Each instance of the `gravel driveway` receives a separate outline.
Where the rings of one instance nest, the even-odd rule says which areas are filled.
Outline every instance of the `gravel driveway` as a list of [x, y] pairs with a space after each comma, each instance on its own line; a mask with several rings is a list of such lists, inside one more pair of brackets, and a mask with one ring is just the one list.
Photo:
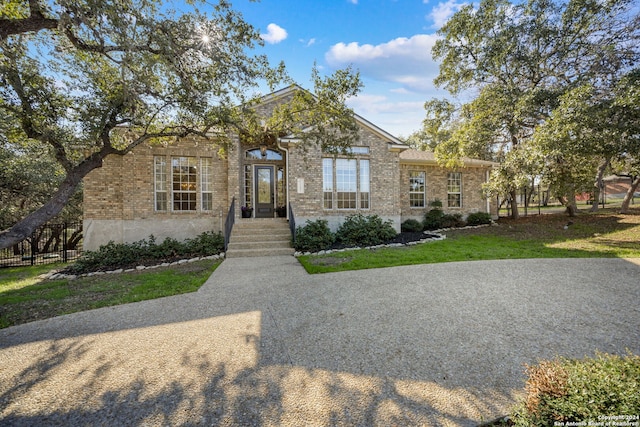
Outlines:
[[0, 330], [0, 425], [223, 425], [290, 426], [381, 425], [470, 426], [503, 415], [522, 393], [524, 383], [523, 364], [557, 356], [580, 357], [599, 351], [623, 354], [628, 350], [640, 355], [640, 264], [639, 260], [599, 259], [507, 260], [412, 266], [308, 276], [293, 257], [226, 259], [201, 289], [195, 293], [79, 313]]

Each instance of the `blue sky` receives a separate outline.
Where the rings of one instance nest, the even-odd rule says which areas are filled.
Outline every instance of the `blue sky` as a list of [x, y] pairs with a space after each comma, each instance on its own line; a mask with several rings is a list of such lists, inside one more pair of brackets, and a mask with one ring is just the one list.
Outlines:
[[241, 12], [245, 20], [259, 30], [266, 44], [262, 52], [268, 55], [273, 64], [284, 61], [290, 74], [301, 86], [311, 89], [311, 70], [315, 60], [321, 71], [328, 74], [350, 65], [360, 71], [364, 86], [360, 95], [348, 103], [357, 113], [395, 136], [406, 136], [420, 128], [424, 115], [423, 102], [433, 97], [444, 97], [445, 91], [434, 87], [433, 79], [438, 73], [438, 64], [431, 59], [431, 48], [436, 39], [436, 32], [463, 3], [452, 0], [308, 0], [263, 0], [257, 3], [246, 0], [233, 0], [233, 9]]

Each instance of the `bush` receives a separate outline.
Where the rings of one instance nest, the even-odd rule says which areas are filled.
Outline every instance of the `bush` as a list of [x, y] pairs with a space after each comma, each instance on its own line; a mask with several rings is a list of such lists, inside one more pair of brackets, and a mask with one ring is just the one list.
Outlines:
[[361, 214], [349, 215], [338, 229], [336, 233], [336, 240], [342, 244], [349, 246], [371, 246], [384, 243], [394, 238], [397, 234], [390, 220], [384, 221], [377, 215], [365, 216]]
[[492, 221], [491, 216], [489, 213], [485, 212], [475, 212], [477, 213], [473, 213], [469, 214], [466, 221], [468, 225], [473, 226], [485, 224], [490, 224]]
[[188, 257], [213, 255], [222, 252], [224, 245], [224, 238], [221, 233], [205, 232], [195, 238], [180, 242], [171, 238], [166, 238], [161, 244], [157, 244], [154, 235], [150, 236], [148, 240], [144, 239], [133, 243], [116, 243], [112, 241], [102, 246], [96, 251], [87, 251], [68, 269], [73, 272], [79, 273], [128, 267], [143, 263], [154, 263]]
[[296, 238], [294, 244], [294, 248], [299, 251], [304, 251], [315, 252], [329, 248], [335, 242], [335, 237], [328, 227], [328, 222], [325, 220], [319, 219], [315, 221], [307, 221], [303, 227], [296, 227]]
[[406, 219], [401, 225], [401, 231], [404, 232], [419, 232], [423, 231], [423, 224], [418, 221], [414, 219]]
[[433, 230], [443, 228], [442, 223], [444, 215], [442, 208], [442, 204], [440, 200], [435, 200], [430, 203], [431, 209], [425, 213], [423, 224], [423, 230]]
[[[515, 410], [512, 418], [516, 426], [551, 426], [558, 422], [567, 426], [569, 422], [582, 423], [607, 421], [598, 416], [637, 416], [640, 405], [640, 357], [629, 353], [626, 357], [602, 354], [598, 354], [595, 358], [588, 358], [577, 360], [561, 358], [551, 361], [544, 361], [537, 365], [527, 367], [528, 379], [525, 386], [526, 394], [525, 399]], [[638, 418], [614, 420], [618, 423], [626, 421], [636, 422]]]
[[194, 255], [205, 256], [221, 253], [224, 249], [224, 237], [221, 233], [205, 232], [192, 239], [188, 239], [185, 243], [185, 250], [186, 254]]
[[462, 218], [462, 213], [455, 213], [453, 214], [446, 214], [442, 216], [441, 221], [441, 228], [447, 228], [462, 227], [466, 225], [465, 221]]

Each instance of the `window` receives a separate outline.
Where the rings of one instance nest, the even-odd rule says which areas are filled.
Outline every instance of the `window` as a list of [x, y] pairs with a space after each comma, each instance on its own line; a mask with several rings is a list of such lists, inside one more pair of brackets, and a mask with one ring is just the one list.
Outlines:
[[[176, 212], [194, 212], [198, 209], [203, 212], [209, 212], [213, 210], [213, 192], [214, 180], [213, 159], [209, 157], [198, 158], [194, 157], [170, 157], [170, 164], [165, 156], [154, 156], [154, 209], [158, 212], [165, 212], [169, 210]], [[199, 186], [197, 181], [200, 180]]]
[[409, 171], [409, 199], [410, 207], [415, 208], [425, 208], [425, 192], [426, 188], [425, 181], [425, 172], [413, 171]]
[[356, 146], [341, 148], [343, 147], [336, 147], [330, 146], [332, 147], [323, 147], [323, 152], [329, 154], [345, 155], [359, 154], [363, 154], [368, 155], [370, 152], [370, 148], [367, 146]]
[[254, 149], [250, 150], [247, 150], [245, 155], [247, 159], [252, 160], [274, 160], [278, 161], [283, 159], [282, 153], [278, 151], [270, 149], [266, 149], [263, 154], [260, 149]]
[[337, 209], [356, 209], [357, 174], [356, 169], [356, 159], [336, 159], [336, 193]]
[[329, 159], [325, 158], [323, 161], [323, 205], [325, 209], [338, 209], [342, 210], [353, 209], [369, 209], [370, 205], [370, 189], [369, 160], [361, 159], [360, 160], [339, 158], [337, 159]]
[[154, 156], [154, 182], [155, 204], [155, 211], [167, 211], [167, 171], [166, 158], [163, 156]]
[[200, 162], [201, 164], [200, 170], [201, 184], [201, 210], [206, 211], [211, 211], [213, 208], [213, 175], [212, 158], [201, 158]]
[[462, 178], [460, 172], [448, 173], [447, 191], [448, 199], [448, 208], [458, 208], [462, 207]]
[[347, 149], [347, 153], [354, 154], [369, 154], [369, 147], [363, 146], [358, 146], [354, 147], [350, 147]]
[[360, 159], [359, 163], [360, 165], [359, 173], [360, 172], [359, 178], [360, 204], [360, 209], [369, 209], [370, 180], [369, 177], [369, 160]]
[[196, 211], [196, 182], [197, 174], [196, 159], [193, 157], [174, 157], [172, 160], [172, 199], [173, 211]]
[[248, 207], [252, 206], [252, 184], [253, 180], [252, 171], [253, 169], [251, 165], [245, 165], [244, 170], [244, 206]]
[[333, 160], [324, 158], [323, 161], [323, 203], [324, 209], [333, 209]]

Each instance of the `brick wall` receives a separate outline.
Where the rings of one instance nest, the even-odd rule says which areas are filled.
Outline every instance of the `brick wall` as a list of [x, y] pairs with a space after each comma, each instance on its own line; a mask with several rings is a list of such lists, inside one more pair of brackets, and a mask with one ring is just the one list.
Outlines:
[[[387, 140], [365, 127], [361, 126], [360, 140], [353, 145], [369, 147], [369, 155], [354, 155], [354, 159], [368, 159], [370, 163], [370, 209], [349, 210], [337, 209], [334, 201], [334, 209], [323, 209], [323, 180], [322, 159], [333, 157], [322, 153], [319, 145], [308, 146], [306, 150], [298, 146], [292, 145], [290, 149], [289, 166], [289, 180], [288, 187], [290, 200], [293, 205], [296, 217], [302, 220], [321, 218], [328, 219], [333, 228], [347, 216], [360, 212], [366, 215], [376, 214], [386, 219], [391, 219], [397, 222], [400, 214], [400, 197], [396, 190], [400, 177], [398, 153], [389, 151]], [[304, 193], [298, 193], [298, 184], [300, 179], [304, 180]]]
[[[105, 244], [108, 240], [121, 241], [135, 241], [153, 234], [160, 237], [188, 238], [205, 231], [220, 231], [220, 217], [226, 215], [229, 206], [227, 186], [228, 174], [228, 160], [219, 154], [220, 147], [215, 142], [193, 137], [189, 137], [172, 144], [144, 144], [137, 147], [125, 156], [110, 155], [105, 158], [102, 167], [91, 172], [84, 180], [84, 220], [86, 225], [94, 231], [85, 238], [85, 247], [97, 249], [97, 244]], [[168, 197], [168, 210], [164, 212], [155, 212], [154, 181], [154, 156], [165, 156], [167, 163], [167, 187], [171, 189], [171, 156], [195, 157], [198, 161], [197, 190], [197, 211], [171, 212], [170, 191]], [[204, 157], [212, 158], [213, 204], [213, 211], [202, 211], [200, 204], [200, 180], [199, 159]], [[119, 237], [109, 239], [110, 235]]]
[[[468, 167], [456, 170], [452, 170], [433, 165], [415, 164], [406, 164], [402, 163], [400, 169], [400, 200], [402, 212], [402, 220], [410, 218], [421, 219], [430, 208], [428, 204], [436, 199], [442, 201], [444, 213], [461, 213], [465, 218], [469, 213], [480, 212], [488, 212], [497, 217], [496, 201], [492, 198], [488, 200], [483, 197], [482, 186], [486, 181], [488, 168]], [[426, 184], [426, 206], [422, 208], [411, 208], [409, 201], [409, 175], [411, 171], [425, 172]], [[447, 208], [447, 185], [449, 172], [460, 172], [462, 179], [462, 208]]]

